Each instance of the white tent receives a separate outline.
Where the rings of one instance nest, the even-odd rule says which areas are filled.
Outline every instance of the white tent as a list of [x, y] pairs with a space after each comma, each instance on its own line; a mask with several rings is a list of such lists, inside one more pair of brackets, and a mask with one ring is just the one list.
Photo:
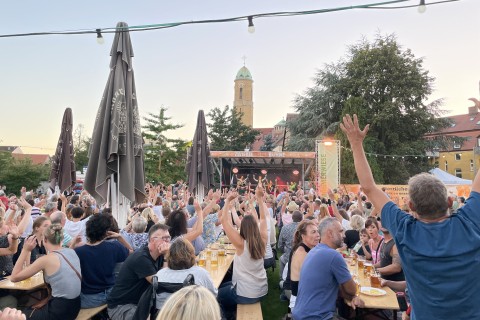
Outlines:
[[432, 174], [438, 178], [446, 185], [470, 185], [472, 184], [472, 180], [465, 179], [459, 178], [442, 170], [438, 168], [435, 168], [428, 171]]

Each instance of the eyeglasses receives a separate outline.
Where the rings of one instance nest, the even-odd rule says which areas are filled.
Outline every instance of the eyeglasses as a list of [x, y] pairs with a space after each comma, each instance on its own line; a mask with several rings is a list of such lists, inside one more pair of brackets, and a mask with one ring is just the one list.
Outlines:
[[171, 238], [170, 236], [164, 236], [162, 237], [153, 237], [150, 239], [160, 239], [166, 242], [168, 242], [172, 239]]

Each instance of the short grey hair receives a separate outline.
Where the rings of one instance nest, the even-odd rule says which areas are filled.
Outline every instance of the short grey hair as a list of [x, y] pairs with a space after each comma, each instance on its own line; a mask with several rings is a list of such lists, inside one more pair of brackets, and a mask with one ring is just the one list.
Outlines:
[[45, 212], [47, 212], [47, 213], [57, 208], [57, 203], [55, 202], [47, 202], [47, 204], [45, 206]]
[[328, 217], [330, 218], [326, 218], [322, 219], [318, 227], [318, 230], [321, 238], [324, 236], [327, 230], [331, 229], [331, 227], [338, 221], [336, 218]]
[[132, 230], [136, 233], [144, 233], [146, 229], [147, 225], [147, 221], [144, 217], [140, 216], [139, 216], [135, 218], [134, 219], [132, 223]]
[[65, 215], [66, 218], [65, 212], [64, 214], [62, 211], [55, 211], [57, 212], [52, 213], [50, 217], [51, 223], [54, 224], [61, 224], [61, 221]]
[[448, 196], [446, 187], [438, 178], [431, 174], [425, 173], [420, 173], [410, 178], [408, 183], [409, 187], [409, 197], [413, 207], [412, 209], [420, 216], [431, 218], [437, 218], [446, 214], [448, 209]]

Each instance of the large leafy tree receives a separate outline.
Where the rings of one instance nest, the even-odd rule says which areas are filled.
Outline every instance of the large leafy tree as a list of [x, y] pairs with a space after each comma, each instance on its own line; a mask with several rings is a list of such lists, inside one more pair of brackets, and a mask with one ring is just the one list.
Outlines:
[[260, 132], [251, 128], [251, 127], [244, 125], [241, 121], [241, 114], [237, 112], [234, 108], [230, 108], [228, 105], [223, 108], [223, 110], [217, 107], [213, 109], [207, 114], [212, 121], [206, 125], [209, 127], [209, 137], [211, 145], [211, 150], [222, 151], [242, 151], [247, 147], [248, 149], [253, 142], [254, 142], [256, 137]]
[[[314, 150], [315, 139], [334, 137], [341, 140], [342, 146], [348, 147], [348, 142], [337, 126], [344, 114], [357, 114], [361, 125], [370, 124], [370, 131], [365, 141], [365, 152], [372, 154], [369, 159], [377, 183], [404, 184], [411, 175], [427, 170], [429, 166], [425, 153], [432, 150], [436, 147], [443, 148], [453, 139], [440, 138], [433, 140], [423, 139], [426, 134], [439, 131], [450, 124], [446, 118], [439, 118], [446, 113], [441, 108], [441, 99], [427, 104], [426, 101], [432, 92], [434, 80], [423, 67], [423, 59], [415, 57], [411, 50], [402, 48], [393, 35], [377, 35], [373, 42], [364, 39], [348, 48], [346, 57], [335, 63], [326, 66], [317, 73], [314, 86], [295, 99], [294, 106], [300, 117], [288, 124], [291, 136], [288, 150]], [[343, 148], [342, 157], [342, 183], [357, 183], [351, 152]], [[393, 155], [403, 155], [403, 158], [393, 158]]]
[[143, 119], [147, 122], [143, 127], [144, 130], [143, 135], [145, 142], [144, 148], [145, 154], [145, 173], [147, 181], [154, 182], [161, 182], [165, 184], [169, 184], [181, 179], [185, 179], [185, 167], [188, 144], [185, 140], [169, 138], [166, 135], [167, 132], [183, 127], [181, 124], [175, 124], [170, 122], [171, 118], [166, 116], [167, 108], [161, 107], [158, 113], [150, 113]]
[[48, 180], [50, 171], [50, 165], [33, 165], [30, 159], [17, 160], [13, 159], [10, 153], [0, 152], [0, 184], [6, 186], [8, 192], [19, 194], [20, 189], [24, 186], [29, 190], [31, 189], [35, 190], [39, 187], [41, 182]]

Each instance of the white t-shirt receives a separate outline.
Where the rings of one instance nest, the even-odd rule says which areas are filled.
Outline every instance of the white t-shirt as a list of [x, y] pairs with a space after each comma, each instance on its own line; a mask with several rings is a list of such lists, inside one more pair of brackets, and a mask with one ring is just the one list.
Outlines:
[[86, 243], [86, 223], [90, 218], [91, 216], [83, 220], [77, 222], [73, 222], [73, 221], [67, 219], [67, 220], [64, 227], [65, 232], [69, 234], [72, 238], [74, 238], [78, 235], [82, 235], [82, 241]]
[[[192, 274], [194, 277], [195, 284], [200, 285], [206, 288], [212, 292], [216, 297], [217, 293], [217, 290], [214, 286], [211, 278], [209, 273], [203, 268], [196, 266], [192, 266], [191, 268], [182, 270], [173, 270], [168, 268], [164, 268], [158, 271], [156, 275], [158, 279], [158, 282], [175, 283], [182, 283], [189, 274]], [[156, 295], [156, 305], [157, 309], [160, 309], [171, 294], [167, 293], [161, 293]]]

